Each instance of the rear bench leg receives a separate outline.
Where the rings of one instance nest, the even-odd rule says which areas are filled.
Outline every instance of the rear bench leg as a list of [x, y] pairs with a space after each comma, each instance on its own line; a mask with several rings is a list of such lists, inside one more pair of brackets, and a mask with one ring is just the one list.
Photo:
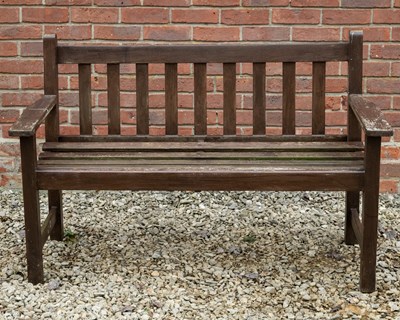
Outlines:
[[350, 191], [346, 192], [346, 204], [345, 229], [344, 240], [347, 245], [353, 245], [357, 243], [357, 240], [352, 226], [351, 217], [351, 210], [356, 209], [358, 213], [359, 211], [359, 202], [360, 196], [359, 192]]
[[21, 157], [22, 179], [23, 189], [24, 211], [25, 227], [26, 249], [28, 276], [28, 281], [34, 284], [43, 282], [43, 265], [42, 242], [41, 231], [40, 214], [39, 193], [37, 188], [36, 165], [36, 141], [35, 136], [20, 137], [21, 147]]
[[378, 215], [379, 201], [379, 183], [380, 155], [381, 137], [366, 137], [365, 152], [365, 184], [363, 192], [362, 235], [362, 241], [360, 259], [361, 257], [360, 274], [360, 290], [367, 293], [375, 291], [376, 281], [376, 262], [377, 240]]
[[62, 190], [49, 190], [48, 192], [49, 212], [52, 208], [56, 207], [56, 217], [54, 226], [51, 231], [50, 234], [50, 239], [55, 240], [62, 241], [64, 235], [63, 218], [62, 195]]

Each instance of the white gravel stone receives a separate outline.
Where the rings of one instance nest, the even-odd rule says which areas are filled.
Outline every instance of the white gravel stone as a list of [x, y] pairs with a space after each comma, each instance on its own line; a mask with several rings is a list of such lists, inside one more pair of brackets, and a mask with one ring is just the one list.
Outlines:
[[[377, 274], [377, 293], [361, 294], [358, 290], [359, 264], [359, 246], [347, 246], [343, 243], [344, 193], [299, 192], [295, 193], [251, 192], [64, 192], [65, 241], [48, 241], [44, 248], [45, 283], [34, 286], [26, 281], [25, 243], [21, 191], [0, 189], [0, 319], [258, 319], [400, 319], [400, 211], [400, 195], [381, 195]], [[46, 192], [41, 194], [42, 212], [46, 210]]]

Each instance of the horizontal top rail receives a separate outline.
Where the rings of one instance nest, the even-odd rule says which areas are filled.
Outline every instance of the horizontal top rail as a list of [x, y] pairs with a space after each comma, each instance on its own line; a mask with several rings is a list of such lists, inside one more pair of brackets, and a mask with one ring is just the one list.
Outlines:
[[57, 48], [57, 62], [61, 64], [70, 63], [80, 64], [95, 63], [212, 63], [247, 62], [300, 62], [323, 61], [347, 61], [349, 56], [348, 52], [349, 44], [344, 42], [328, 43], [303, 43], [280, 43], [276, 44], [266, 43], [259, 44], [249, 43], [231, 44], [233, 43], [213, 44], [160, 44], [144, 45], [140, 44], [133, 46], [72, 46], [62, 45]]

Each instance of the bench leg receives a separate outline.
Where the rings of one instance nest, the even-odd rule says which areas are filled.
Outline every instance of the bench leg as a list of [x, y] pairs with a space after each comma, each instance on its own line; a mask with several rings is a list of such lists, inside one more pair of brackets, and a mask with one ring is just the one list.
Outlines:
[[352, 226], [351, 217], [351, 209], [356, 209], [358, 213], [359, 212], [359, 208], [360, 196], [359, 192], [348, 192], [350, 191], [346, 192], [346, 204], [345, 229], [344, 236], [345, 244], [350, 245], [352, 245], [357, 244], [357, 240]]
[[367, 293], [375, 291], [376, 281], [376, 263], [378, 216], [379, 200], [379, 185], [380, 153], [381, 137], [366, 137], [365, 158], [365, 184], [363, 192], [362, 233], [362, 241], [360, 259], [360, 290]]
[[49, 190], [48, 192], [49, 212], [52, 207], [56, 207], [57, 208], [56, 219], [55, 224], [50, 234], [50, 238], [51, 240], [55, 240], [62, 241], [64, 236], [63, 217], [62, 196], [62, 191], [60, 190]]

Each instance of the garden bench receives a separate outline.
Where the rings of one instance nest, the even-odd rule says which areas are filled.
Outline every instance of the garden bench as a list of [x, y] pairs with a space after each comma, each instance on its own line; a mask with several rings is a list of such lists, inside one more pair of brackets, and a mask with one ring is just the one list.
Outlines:
[[[392, 135], [392, 130], [374, 104], [362, 96], [362, 32], [351, 32], [349, 42], [328, 43], [184, 44], [113, 46], [83, 46], [59, 45], [55, 36], [45, 36], [44, 41], [44, 96], [24, 110], [20, 118], [10, 129], [9, 134], [20, 138], [28, 275], [28, 280], [33, 283], [44, 282], [42, 248], [48, 238], [63, 240], [62, 190], [200, 190], [323, 191], [346, 191], [345, 228], [345, 243], [360, 245], [360, 291], [371, 292], [375, 290], [380, 157], [381, 137]], [[328, 61], [348, 61], [348, 115], [347, 134], [335, 135], [325, 133], [325, 89], [326, 65]], [[61, 135], [59, 122], [58, 81], [58, 68], [59, 64], [77, 64], [79, 80], [79, 135]], [[251, 136], [237, 135], [236, 109], [236, 66], [240, 63], [253, 63], [253, 131]], [[295, 117], [295, 93], [296, 62], [312, 62], [312, 131], [310, 135], [296, 134]], [[282, 135], [266, 135], [266, 65], [272, 62], [282, 63]], [[165, 135], [149, 135], [149, 66], [152, 62], [165, 64]], [[194, 111], [193, 136], [178, 135], [178, 110], [177, 67], [178, 63], [190, 63], [193, 67], [194, 94], [193, 105]], [[207, 135], [207, 63], [220, 63], [222, 67], [223, 99], [223, 134], [218, 136]], [[93, 135], [91, 89], [91, 68], [93, 64], [107, 64], [108, 135]], [[121, 134], [120, 102], [120, 67], [122, 63], [135, 64], [136, 98], [136, 135]], [[39, 190], [48, 190], [49, 214], [41, 225], [39, 206]], [[45, 122], [45, 142], [37, 155], [36, 130]], [[362, 219], [359, 209], [361, 191], [363, 196]]]

